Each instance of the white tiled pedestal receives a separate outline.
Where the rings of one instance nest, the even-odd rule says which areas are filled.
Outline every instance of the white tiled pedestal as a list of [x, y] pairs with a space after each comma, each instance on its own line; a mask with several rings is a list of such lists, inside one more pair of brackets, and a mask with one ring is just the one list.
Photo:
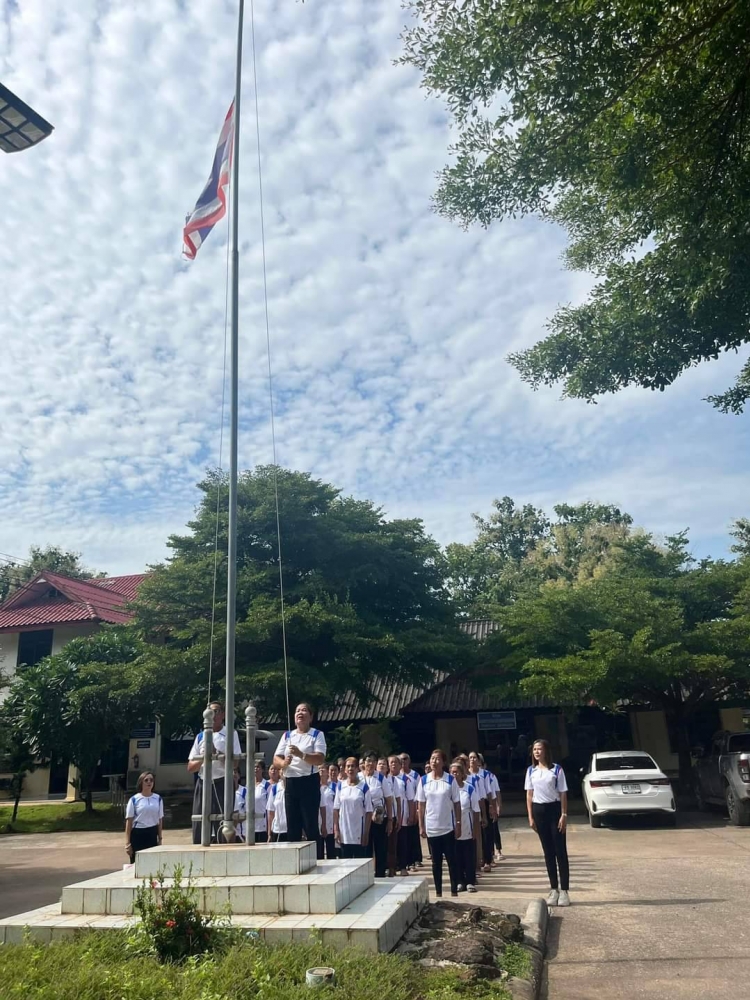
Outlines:
[[230, 907], [233, 926], [256, 930], [269, 944], [306, 939], [314, 928], [322, 934], [323, 942], [334, 946], [357, 946], [372, 951], [391, 951], [428, 901], [427, 880], [417, 877], [375, 881], [371, 860], [315, 861], [315, 843], [200, 848], [160, 847], [139, 853], [135, 867], [65, 887], [60, 903], [0, 920], [0, 943], [21, 942], [25, 932], [40, 942], [52, 942], [83, 928], [104, 929], [126, 927], [137, 919], [131, 915], [137, 887], [160, 876], [170, 886], [175, 867], [180, 866], [185, 877], [191, 870], [201, 909], [219, 911]]

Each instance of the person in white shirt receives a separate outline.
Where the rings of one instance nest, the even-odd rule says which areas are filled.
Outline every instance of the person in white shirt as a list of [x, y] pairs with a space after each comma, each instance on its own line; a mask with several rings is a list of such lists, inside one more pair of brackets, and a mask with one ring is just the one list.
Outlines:
[[342, 858], [366, 858], [366, 846], [368, 842], [372, 815], [372, 802], [369, 788], [358, 780], [358, 760], [354, 757], [349, 757], [345, 763], [346, 780], [339, 783], [334, 802], [334, 832], [341, 845]]
[[466, 773], [462, 760], [456, 759], [451, 766], [450, 772], [459, 788], [461, 811], [461, 833], [456, 842], [457, 891], [476, 892], [476, 842], [474, 833], [475, 827], [480, 826], [481, 815], [476, 785], [466, 780]]
[[494, 849], [494, 845], [491, 826], [496, 814], [495, 805], [495, 798], [490, 777], [490, 773], [483, 765], [483, 756], [476, 751], [472, 751], [469, 755], [469, 761], [471, 772], [477, 782], [484, 805], [481, 836], [483, 865], [482, 871], [491, 873]]
[[368, 845], [368, 856], [375, 858], [375, 878], [386, 878], [388, 839], [392, 825], [393, 805], [393, 788], [391, 779], [377, 770], [377, 757], [373, 754], [366, 757], [364, 782], [370, 790], [373, 809], [373, 814]]
[[409, 825], [414, 823], [416, 819], [415, 784], [410, 777], [402, 772], [400, 756], [394, 755], [389, 758], [390, 772], [394, 788], [394, 797], [400, 801], [399, 825], [397, 839], [397, 859], [398, 873], [403, 876], [408, 874], [409, 854], [410, 845], [409, 836]]
[[[408, 867], [415, 870], [423, 864], [423, 855], [418, 824], [415, 813], [414, 820], [410, 822], [407, 836], [408, 844]], [[408, 753], [402, 752], [399, 756], [402, 772], [410, 778], [415, 787], [420, 778], [419, 772], [412, 768], [411, 759]]]
[[325, 856], [330, 860], [336, 857], [335, 838], [333, 828], [333, 813], [335, 797], [335, 788], [331, 785], [329, 777], [329, 766], [324, 764], [320, 768], [320, 801], [319, 834], [317, 849], [317, 860], [323, 860]]
[[234, 768], [234, 786], [235, 790], [234, 811], [237, 816], [235, 827], [236, 836], [238, 841], [244, 842], [245, 838], [247, 815], [247, 787], [240, 784], [240, 774], [239, 767]]
[[527, 771], [525, 783], [529, 824], [538, 834], [543, 850], [550, 883], [550, 891], [547, 900], [548, 905], [570, 906], [569, 887], [569, 864], [566, 841], [568, 789], [564, 772], [558, 764], [553, 763], [550, 745], [547, 740], [535, 740], [531, 750], [532, 762]]
[[[212, 776], [213, 791], [211, 809], [211, 814], [223, 814], [223, 804], [225, 777], [226, 730], [224, 726], [224, 708], [221, 702], [213, 701], [207, 706], [214, 710]], [[202, 811], [202, 803], [204, 772], [204, 748], [203, 743], [204, 735], [202, 729], [196, 736], [189, 755], [187, 767], [188, 773], [199, 774], [194, 787], [193, 815], [200, 815]], [[193, 844], [201, 844], [201, 820], [192, 822], [192, 836]], [[211, 822], [212, 840], [224, 842], [219, 823]], [[241, 753], [241, 748], [237, 732], [235, 728], [233, 742], [235, 760]]]
[[268, 793], [267, 808], [268, 840], [272, 842], [284, 842], [288, 840], [288, 826], [286, 812], [285, 790], [284, 779], [280, 777], [280, 769], [274, 765], [269, 770], [269, 776], [271, 780], [271, 786]]
[[329, 766], [329, 783], [333, 789], [335, 794], [336, 786], [339, 780], [340, 774], [340, 769], [337, 763], [331, 763]]
[[153, 772], [145, 771], [139, 775], [136, 787], [136, 793], [127, 802], [125, 830], [126, 850], [132, 864], [138, 852], [161, 844], [164, 812], [162, 798], [154, 791], [155, 779]]
[[266, 843], [268, 839], [267, 812], [268, 798], [271, 786], [270, 780], [264, 778], [264, 763], [260, 761], [255, 763], [254, 800], [254, 813], [255, 843]]
[[417, 783], [416, 800], [418, 804], [420, 834], [427, 839], [430, 849], [435, 893], [438, 898], [442, 896], [442, 877], [443, 857], [447, 860], [452, 897], [458, 895], [455, 841], [462, 835], [460, 795], [458, 785], [450, 774], [444, 773], [448, 758], [442, 750], [436, 748], [430, 757], [431, 773], [422, 777]]
[[326, 741], [323, 733], [312, 727], [313, 710], [308, 703], [300, 703], [295, 710], [295, 730], [284, 732], [275, 751], [274, 763], [281, 768], [285, 783], [285, 799], [287, 815], [288, 837], [291, 842], [302, 841], [303, 830], [307, 840], [317, 840], [320, 796], [320, 783], [318, 769], [325, 761]]

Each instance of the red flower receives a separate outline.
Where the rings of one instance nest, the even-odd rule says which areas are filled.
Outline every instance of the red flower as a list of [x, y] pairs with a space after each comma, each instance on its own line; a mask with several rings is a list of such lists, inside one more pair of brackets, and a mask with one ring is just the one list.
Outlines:
[[170, 929], [175, 927], [176, 925], [176, 921], [170, 919], [166, 921], [166, 927], [170, 928]]

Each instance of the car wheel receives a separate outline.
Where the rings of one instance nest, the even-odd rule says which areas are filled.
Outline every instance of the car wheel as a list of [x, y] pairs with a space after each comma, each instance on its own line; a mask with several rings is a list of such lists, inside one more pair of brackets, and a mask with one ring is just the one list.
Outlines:
[[596, 829], [600, 829], [602, 826], [602, 817], [592, 812], [589, 812], [589, 819], [590, 827]]
[[738, 799], [731, 786], [727, 786], [725, 793], [726, 803], [730, 821], [733, 825], [740, 826], [746, 826], [750, 825], [750, 802]]

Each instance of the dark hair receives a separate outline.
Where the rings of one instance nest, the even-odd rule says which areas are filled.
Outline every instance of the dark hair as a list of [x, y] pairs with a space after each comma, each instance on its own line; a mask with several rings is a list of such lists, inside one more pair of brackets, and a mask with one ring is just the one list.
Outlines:
[[442, 760], [443, 768], [447, 764], [448, 758], [446, 753], [441, 749], [437, 748], [432, 751], [430, 755], [430, 761], [432, 756], [436, 754], [440, 756]]
[[223, 715], [225, 711], [224, 705], [221, 701], [217, 700], [213, 700], [209, 702], [207, 707], [210, 708], [213, 706], [217, 707], [221, 711]]
[[139, 775], [136, 786], [136, 793], [142, 793], [143, 781], [148, 776], [152, 777], [153, 781], [152, 791], [155, 787], [155, 773], [149, 770], [146, 770]]
[[553, 763], [551, 748], [549, 741], [545, 739], [535, 739], [532, 744], [530, 750], [530, 756], [533, 765], [535, 763], [535, 759], [533, 753], [534, 746], [538, 745], [543, 748], [542, 761], [547, 767], [551, 767]]

